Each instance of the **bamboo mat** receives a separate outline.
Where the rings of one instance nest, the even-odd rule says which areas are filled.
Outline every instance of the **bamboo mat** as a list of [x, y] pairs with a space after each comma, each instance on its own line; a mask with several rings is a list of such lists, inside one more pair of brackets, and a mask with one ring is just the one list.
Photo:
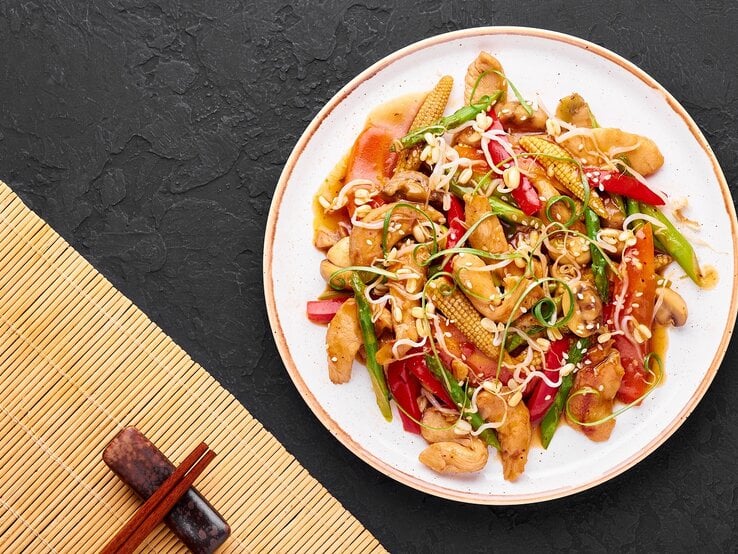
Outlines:
[[[232, 526], [232, 534], [222, 552], [385, 552], [375, 538], [349, 513], [221, 386], [33, 212], [0, 180], [0, 552], [98, 552], [141, 503], [103, 463], [101, 453], [106, 444], [123, 426], [136, 425], [176, 464], [201, 440], [205, 440], [219, 455], [196, 485]], [[139, 551], [144, 552], [183, 552], [181, 544], [162, 524]]]

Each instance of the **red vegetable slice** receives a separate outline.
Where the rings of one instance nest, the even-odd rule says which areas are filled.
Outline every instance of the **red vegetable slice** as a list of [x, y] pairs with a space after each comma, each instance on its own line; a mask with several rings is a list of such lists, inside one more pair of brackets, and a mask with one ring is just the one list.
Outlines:
[[407, 359], [407, 368], [410, 374], [414, 375], [423, 387], [430, 392], [442, 403], [449, 407], [454, 408], [456, 407], [443, 384], [432, 374], [423, 356], [419, 355]]
[[400, 414], [404, 430], [416, 434], [420, 434], [420, 427], [418, 423], [422, 416], [417, 400], [421, 392], [420, 384], [416, 378], [408, 372], [407, 365], [407, 360], [398, 360], [389, 364], [387, 371], [387, 380], [388, 386], [393, 398], [400, 408]]
[[[626, 283], [622, 280], [615, 280], [612, 285], [613, 301], [606, 307], [605, 314], [606, 320], [612, 321], [615, 316], [615, 307], [618, 299], [622, 299], [623, 305], [619, 313], [620, 320], [625, 315], [631, 315], [637, 323], [641, 323], [650, 327], [655, 300], [656, 278], [654, 260], [653, 234], [651, 224], [647, 223], [636, 231], [636, 244], [624, 250], [619, 272], [627, 276], [627, 290], [622, 290]], [[614, 335], [614, 346], [619, 352], [625, 372], [616, 398], [625, 403], [631, 403], [642, 397], [650, 386], [648, 372], [644, 366], [644, 357], [648, 348], [648, 343], [638, 346], [622, 335]], [[628, 329], [631, 333], [633, 328], [632, 324], [628, 322]]]
[[604, 170], [592, 167], [587, 167], [583, 169], [592, 188], [598, 188], [607, 192], [618, 194], [643, 202], [650, 205], [660, 206], [665, 204], [664, 199], [634, 177], [614, 170]]
[[[519, 185], [510, 193], [522, 211], [527, 215], [534, 215], [541, 209], [542, 205], [540, 198], [537, 191], [532, 185], [526, 176], [521, 174]], [[483, 146], [488, 152], [494, 164], [500, 168], [505, 169], [513, 165], [510, 154], [504, 146], [496, 141], [491, 141]], [[491, 129], [503, 131], [502, 125], [497, 117], [493, 109], [487, 113], [494, 120]], [[510, 143], [506, 135], [499, 135], [500, 140], [508, 144]]]
[[333, 318], [341, 306], [349, 297], [345, 296], [322, 300], [312, 301], [307, 301], [307, 316], [310, 321], [317, 323], [329, 323]]
[[[535, 423], [543, 417], [553, 402], [557, 392], [558, 387], [549, 386], [543, 379], [539, 379], [531, 395], [527, 405], [530, 413], [531, 423]], [[564, 353], [568, 352], [570, 345], [570, 341], [567, 337], [553, 342], [545, 355], [546, 367], [543, 371], [548, 378], [553, 381], [559, 381], [559, 373], [558, 369], [564, 364]]]
[[[463, 235], [465, 231], [463, 224], [465, 220], [464, 207], [462, 201], [455, 196], [451, 196], [451, 204], [446, 216], [449, 228], [446, 240], [446, 248], [449, 249], [455, 247]], [[451, 273], [453, 271], [452, 264], [453, 256], [444, 267], [444, 271]]]

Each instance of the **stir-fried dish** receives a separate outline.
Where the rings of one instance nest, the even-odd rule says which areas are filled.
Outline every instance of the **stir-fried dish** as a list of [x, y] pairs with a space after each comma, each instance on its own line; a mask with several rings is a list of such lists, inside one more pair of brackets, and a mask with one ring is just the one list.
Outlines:
[[348, 154], [316, 195], [315, 245], [326, 253], [319, 269], [328, 286], [325, 293], [306, 307], [310, 320], [328, 324], [326, 338], [328, 375], [335, 384], [349, 381], [355, 358], [366, 364], [380, 411], [390, 421], [394, 400], [406, 431], [422, 435], [428, 443], [419, 461], [440, 474], [474, 472], [486, 467], [491, 448], [499, 452], [505, 479], [514, 480], [523, 473], [533, 437], [539, 432], [542, 446], [547, 449], [562, 419], [593, 441], [607, 441], [621, 411], [639, 405], [664, 376], [658, 345], [666, 327], [685, 325], [688, 311], [684, 300], [671, 288], [675, 264], [700, 287], [705, 282], [692, 246], [658, 207], [665, 205], [665, 194], [648, 185], [647, 178], [665, 163], [656, 143], [644, 136], [600, 125], [609, 114], [595, 113], [577, 92], [560, 100], [555, 111], [546, 110], [542, 101], [528, 102], [506, 77], [499, 61], [484, 51], [469, 66], [464, 82], [464, 106], [447, 106], [454, 80], [445, 75], [427, 95], [403, 99], [374, 112]]

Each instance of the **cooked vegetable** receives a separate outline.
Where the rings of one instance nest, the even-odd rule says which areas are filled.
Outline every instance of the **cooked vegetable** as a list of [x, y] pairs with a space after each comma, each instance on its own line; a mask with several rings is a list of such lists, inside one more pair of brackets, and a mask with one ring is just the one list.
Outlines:
[[591, 186], [607, 192], [618, 194], [651, 205], [660, 206], [665, 204], [664, 199], [634, 177], [618, 171], [589, 167], [585, 167], [583, 171]]
[[[561, 377], [561, 383], [554, 397], [551, 405], [546, 412], [540, 424], [542, 446], [547, 449], [558, 427], [561, 416], [564, 411], [566, 401], [574, 381], [574, 376], [571, 372]], [[589, 345], [589, 339], [578, 339], [569, 347], [567, 361], [575, 366], [581, 362], [581, 360]]]
[[337, 313], [339, 309], [348, 297], [336, 297], [336, 298], [314, 301], [309, 301], [307, 304], [307, 315], [309, 320], [318, 323], [329, 323]]
[[493, 334], [482, 326], [482, 317], [479, 313], [454, 283], [444, 276], [428, 283], [428, 297], [459, 329], [478, 348], [486, 355], [495, 359], [500, 355], [500, 348], [494, 346], [495, 338]]
[[597, 235], [600, 229], [600, 221], [598, 216], [592, 210], [587, 208], [584, 214], [587, 233], [588, 237], [593, 241], [590, 245], [591, 261], [592, 272], [594, 276], [595, 285], [602, 301], [607, 302], [609, 298], [609, 283], [607, 273], [607, 261], [602, 253], [595, 243], [597, 240]]
[[[664, 198], [644, 179], [664, 162], [656, 145], [647, 138], [613, 128], [601, 128], [583, 98], [575, 93], [561, 100], [555, 117], [526, 101], [491, 54], [481, 53], [468, 68], [464, 81], [467, 104], [443, 118], [453, 81], [445, 76], [425, 98], [413, 97], [377, 111], [355, 142], [345, 167], [338, 165], [315, 198], [316, 222], [315, 243], [326, 253], [319, 268], [329, 288], [308, 306], [308, 317], [315, 322], [330, 322], [327, 330], [328, 376], [336, 384], [349, 381], [354, 360], [365, 360], [382, 415], [391, 419], [391, 400], [397, 405], [404, 430], [419, 434], [427, 443], [418, 460], [438, 473], [478, 472], [489, 463], [501, 463], [503, 477], [511, 482], [524, 473], [534, 429], [538, 425], [546, 449], [562, 419], [594, 442], [608, 439], [620, 414], [640, 404], [661, 380], [663, 369], [659, 356], [652, 351], [651, 336], [658, 326], [685, 325], [688, 315], [687, 303], [671, 286], [669, 273], [657, 285], [657, 271], [675, 259], [699, 286], [703, 280], [693, 248], [660, 211]], [[499, 450], [499, 456], [489, 457], [488, 445]], [[508, 86], [516, 99], [505, 102]]]
[[416, 434], [420, 434], [420, 429], [419, 422], [422, 416], [421, 411], [417, 403], [417, 399], [420, 394], [420, 385], [416, 378], [408, 371], [408, 360], [398, 360], [388, 364], [387, 377], [387, 381], [392, 397], [400, 408], [400, 415], [404, 430]]
[[378, 347], [373, 324], [371, 310], [365, 296], [365, 285], [355, 271], [351, 277], [351, 285], [355, 293], [356, 303], [361, 330], [363, 337], [367, 368], [369, 371], [377, 403], [384, 418], [388, 421], [392, 421], [392, 414], [389, 402], [389, 393], [383, 369], [376, 359]]
[[[529, 216], [536, 214], [541, 209], [541, 203], [538, 193], [525, 175], [521, 173], [508, 152], [508, 148], [512, 148], [509, 140], [503, 135], [495, 140], [482, 143], [483, 150], [487, 151], [492, 161], [498, 169], [504, 170], [504, 177], [508, 178], [507, 186], [512, 190], [511, 194], [522, 211]], [[490, 129], [494, 131], [503, 131], [501, 122], [493, 115]]]
[[[470, 410], [470, 401], [467, 395], [455, 379], [443, 366], [438, 359], [430, 355], [426, 355], [425, 360], [432, 373], [443, 383], [450, 396], [462, 414], [462, 417], [470, 423], [473, 429], [477, 430], [485, 423], [481, 416], [476, 412]], [[485, 429], [479, 435], [487, 444], [497, 449], [501, 449], [495, 433], [492, 429]]]
[[580, 169], [569, 152], [557, 144], [543, 138], [532, 136], [522, 136], [519, 142], [522, 148], [536, 157], [536, 161], [545, 167], [558, 181], [578, 198], [583, 201], [588, 197], [588, 205], [599, 217], [608, 217], [601, 199], [595, 190], [590, 189], [585, 192], [585, 186]]
[[427, 132], [433, 135], [440, 135], [459, 126], [465, 122], [473, 120], [479, 114], [485, 112], [500, 98], [501, 94], [499, 92], [490, 96], [483, 96], [476, 102], [472, 104], [464, 106], [455, 112], [439, 119], [434, 123], [418, 129], [409, 133], [394, 143], [391, 148], [392, 151], [408, 148], [417, 144], [424, 140]]
[[[410, 133], [426, 127], [434, 123], [442, 117], [452, 89], [453, 79], [449, 76], [444, 76], [439, 81], [432, 91], [427, 95], [412, 123], [410, 129]], [[406, 148], [400, 152], [398, 161], [395, 169], [395, 173], [407, 170], [417, 170], [421, 164], [420, 154], [421, 156], [422, 145], [418, 144], [410, 148]]]
[[642, 205], [641, 209], [643, 213], [660, 221], [663, 226], [654, 230], [655, 235], [665, 250], [682, 268], [685, 272], [697, 285], [701, 285], [702, 274], [694, 249], [682, 233], [678, 231], [675, 227], [663, 213], [650, 206]]

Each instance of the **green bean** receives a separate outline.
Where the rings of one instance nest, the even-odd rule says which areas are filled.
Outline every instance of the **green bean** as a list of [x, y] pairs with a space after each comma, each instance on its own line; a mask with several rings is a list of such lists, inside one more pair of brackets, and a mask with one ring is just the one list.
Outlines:
[[364, 293], [365, 285], [356, 271], [351, 274], [351, 285], [354, 291], [361, 330], [364, 344], [366, 359], [366, 365], [369, 372], [377, 403], [384, 418], [388, 421], [392, 421], [392, 413], [389, 401], [390, 396], [383, 369], [377, 361], [376, 356], [378, 345], [372, 320], [372, 312]]
[[[445, 369], [436, 356], [426, 355], [425, 357], [427, 365], [431, 371], [443, 384], [452, 399], [457, 405], [464, 419], [468, 421], [475, 430], [486, 423], [478, 412], [470, 412], [468, 409], [470, 401], [465, 392], [451, 373]], [[501, 446], [493, 429], [485, 429], [479, 436], [490, 446], [500, 450]]]
[[645, 204], [641, 206], [642, 213], [655, 218], [665, 226], [660, 228], [654, 226], [654, 238], [658, 239], [659, 245], [667, 253], [682, 267], [687, 275], [699, 286], [701, 286], [702, 280], [702, 275], [694, 249], [684, 235], [679, 231], [675, 227], [663, 213], [652, 207]]
[[[505, 348], [507, 352], [512, 352], [525, 343], [527, 342], [520, 334], [514, 333], [508, 337], [505, 344]], [[533, 336], [538, 334], [546, 330], [544, 326], [534, 325], [523, 331], [528, 335]]]
[[[574, 379], [573, 373], [570, 373], [562, 378], [562, 381], [552, 404], [544, 416], [540, 423], [541, 437], [541, 441], [544, 448], [548, 447], [558, 427], [560, 418], [565, 406], [570, 391], [573, 385]], [[567, 362], [575, 364], [579, 363], [589, 345], [589, 338], [582, 338], [576, 340], [571, 346], [568, 353]]]
[[[494, 94], [482, 96], [478, 102], [464, 106], [455, 112], [438, 120], [437, 122], [410, 132], [399, 140], [402, 149], [408, 148], [423, 141], [426, 133], [430, 133], [433, 135], [440, 135], [468, 121], [475, 119], [478, 114], [487, 111], [500, 97], [502, 92], [497, 90]], [[397, 150], [394, 144], [390, 149], [393, 151]]]
[[[609, 301], [609, 286], [607, 274], [607, 262], [601, 251], [594, 243], [590, 243], [591, 261], [591, 265], [597, 291], [603, 302]], [[597, 241], [597, 234], [600, 229], [600, 221], [599, 216], [592, 210], [586, 207], [585, 212], [585, 219], [587, 235], [593, 241]]]

